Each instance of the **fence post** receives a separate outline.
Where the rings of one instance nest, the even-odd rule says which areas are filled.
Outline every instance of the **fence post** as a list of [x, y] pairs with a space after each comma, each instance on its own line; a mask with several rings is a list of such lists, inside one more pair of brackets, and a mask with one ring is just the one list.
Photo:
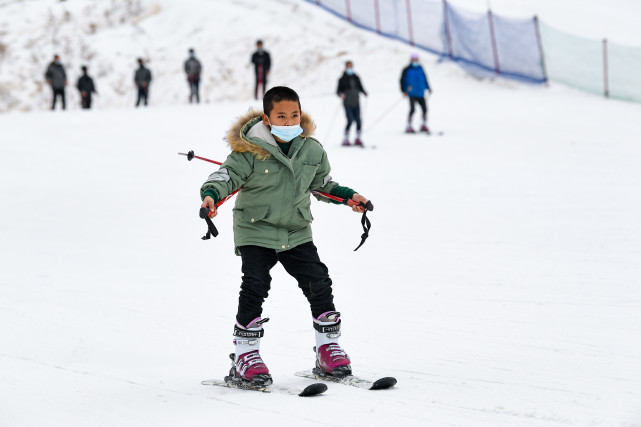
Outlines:
[[608, 39], [604, 38], [602, 44], [603, 42], [603, 63], [604, 85], [604, 94], [606, 98], [609, 98], [609, 86], [608, 63], [607, 40]]
[[346, 15], [348, 22], [352, 23], [351, 10], [350, 6], [350, 2], [349, 0], [345, 0], [346, 11]]
[[377, 31], [378, 34], [381, 34], [380, 15], [379, 4], [378, 0], [375, 0], [374, 6], [375, 8], [376, 32]]
[[545, 61], [543, 46], [541, 38], [540, 29], [540, 25], [537, 14], [533, 17], [535, 28], [537, 39], [538, 44], [541, 63], [542, 71], [546, 87], [549, 87], [549, 81]]
[[449, 22], [449, 18], [447, 0], [443, 0], [444, 25], [445, 29], [445, 33], [447, 44], [447, 53], [450, 58], [453, 58], [452, 40], [451, 35]]
[[488, 18], [493, 54], [494, 58], [495, 70], [497, 74], [500, 74], [499, 60], [498, 56], [496, 40], [494, 28], [493, 15], [490, 8], [488, 11]]
[[412, 19], [411, 6], [411, 0], [406, 0], [406, 10], [408, 21], [408, 33], [410, 45], [414, 46], [413, 31]]

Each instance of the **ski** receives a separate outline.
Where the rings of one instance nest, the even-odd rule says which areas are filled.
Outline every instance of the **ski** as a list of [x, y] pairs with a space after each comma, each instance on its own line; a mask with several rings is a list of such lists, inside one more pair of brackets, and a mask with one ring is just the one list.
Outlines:
[[375, 381], [371, 381], [354, 375], [350, 375], [343, 377], [334, 377], [329, 375], [325, 375], [317, 371], [317, 369], [312, 369], [314, 370], [300, 371], [295, 373], [295, 375], [304, 378], [321, 380], [369, 390], [379, 390], [388, 389], [394, 386], [398, 381], [392, 377], [384, 377]]
[[228, 377], [226, 375], [223, 380], [212, 379], [201, 381], [201, 385], [210, 385], [249, 391], [254, 391], [266, 393], [277, 392], [290, 395], [297, 395], [303, 397], [315, 396], [324, 393], [327, 389], [327, 385], [322, 383], [315, 383], [308, 386], [302, 390], [274, 385], [271, 377], [268, 373], [254, 376], [254, 383], [239, 377], [236, 372], [235, 362], [235, 353], [228, 354], [232, 364]]
[[344, 148], [348, 148], [352, 147], [355, 149], [375, 149], [378, 147], [375, 145], [371, 145], [359, 144], [361, 145], [351, 144], [349, 145], [341, 144], [341, 147]]
[[201, 381], [202, 386], [203, 385], [224, 387], [228, 388], [266, 393], [276, 392], [289, 395], [297, 395], [301, 397], [307, 397], [319, 395], [323, 393], [327, 390], [327, 385], [322, 383], [314, 383], [301, 390], [294, 388], [280, 386], [272, 384], [268, 385], [254, 385], [250, 383], [245, 383], [212, 379]]
[[416, 135], [423, 134], [429, 137], [432, 136], [442, 136], [444, 135], [444, 131], [439, 131], [435, 132], [429, 131], [430, 132], [420, 131], [415, 131], [411, 132], [405, 131], [405, 134], [414, 134]]

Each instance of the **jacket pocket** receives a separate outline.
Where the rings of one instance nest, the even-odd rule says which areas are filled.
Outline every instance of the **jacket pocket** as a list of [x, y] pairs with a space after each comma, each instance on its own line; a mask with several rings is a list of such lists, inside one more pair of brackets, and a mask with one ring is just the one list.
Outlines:
[[253, 168], [251, 175], [247, 181], [246, 186], [255, 190], [260, 193], [273, 191], [274, 187], [279, 185], [280, 179], [282, 179], [281, 167], [277, 162], [272, 159], [270, 159], [263, 161], [256, 161]]
[[298, 209], [302, 216], [307, 222], [311, 223], [313, 220], [314, 219], [311, 213], [310, 209], [301, 207], [299, 205]]
[[254, 165], [254, 174], [261, 176], [268, 177], [279, 172], [280, 172], [280, 165], [275, 161], [270, 159], [263, 161], [256, 161]]
[[254, 223], [259, 221], [264, 220], [267, 215], [269, 210], [269, 206], [257, 206], [255, 207], [245, 207], [242, 211], [242, 219], [247, 222]]

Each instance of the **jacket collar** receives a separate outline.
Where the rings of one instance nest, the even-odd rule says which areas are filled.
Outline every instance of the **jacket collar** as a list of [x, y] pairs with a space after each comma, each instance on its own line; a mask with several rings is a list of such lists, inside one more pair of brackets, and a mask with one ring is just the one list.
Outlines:
[[[262, 111], [256, 110], [251, 110], [237, 119], [234, 124], [227, 133], [227, 141], [234, 152], [249, 152], [255, 155], [259, 159], [263, 160], [271, 156], [270, 150], [266, 147], [261, 146], [260, 140], [268, 146], [277, 148], [277, 144], [268, 127], [261, 122]], [[301, 114], [301, 126], [303, 130], [302, 138], [310, 136], [314, 133], [315, 126], [310, 116], [303, 112]]]

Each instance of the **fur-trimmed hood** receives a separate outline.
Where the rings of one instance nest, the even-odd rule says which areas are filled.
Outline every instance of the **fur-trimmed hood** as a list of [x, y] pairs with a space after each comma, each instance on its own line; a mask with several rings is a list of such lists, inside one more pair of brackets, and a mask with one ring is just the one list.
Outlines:
[[[258, 110], [251, 110], [237, 119], [232, 127], [228, 131], [226, 139], [233, 151], [241, 153], [245, 152], [249, 152], [253, 154], [259, 159], [267, 159], [271, 154], [264, 148], [250, 141], [250, 139], [258, 138], [270, 145], [277, 146], [276, 142], [268, 127], [262, 123], [262, 116], [263, 112]], [[301, 111], [301, 126], [304, 132], [299, 136], [306, 137], [313, 135], [315, 128], [313, 121], [309, 115]]]

